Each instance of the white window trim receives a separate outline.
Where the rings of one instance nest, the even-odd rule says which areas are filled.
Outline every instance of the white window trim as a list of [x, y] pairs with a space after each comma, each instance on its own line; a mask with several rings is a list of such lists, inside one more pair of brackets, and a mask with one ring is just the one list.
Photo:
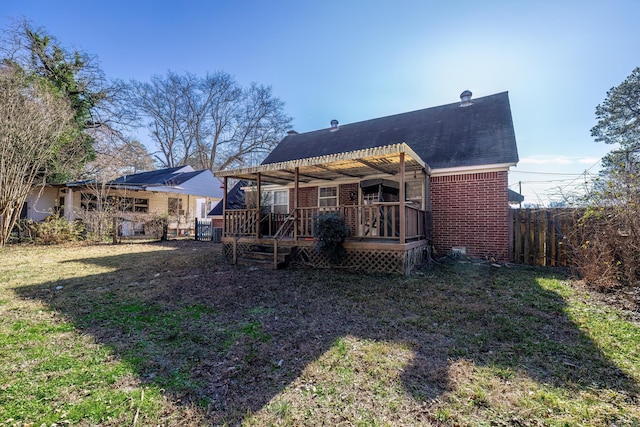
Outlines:
[[[286, 206], [286, 213], [290, 212], [289, 211], [289, 190], [286, 188], [280, 188], [276, 189], [264, 190], [261, 192], [269, 194], [267, 200], [269, 201], [268, 205], [270, 213], [275, 213], [275, 206]], [[281, 192], [286, 194], [286, 203], [280, 204], [275, 204], [275, 192]]]
[[[336, 206], [337, 207], [339, 203], [339, 187], [334, 185], [330, 186], [318, 186], [318, 201], [317, 206], [320, 207], [332, 207]], [[335, 189], [335, 196], [325, 197], [327, 196], [323, 197], [321, 195], [321, 189], [325, 189], [326, 188], [331, 188]], [[322, 206], [320, 202], [322, 201], [320, 200], [328, 200], [331, 199], [335, 199], [336, 202], [335, 205]]]

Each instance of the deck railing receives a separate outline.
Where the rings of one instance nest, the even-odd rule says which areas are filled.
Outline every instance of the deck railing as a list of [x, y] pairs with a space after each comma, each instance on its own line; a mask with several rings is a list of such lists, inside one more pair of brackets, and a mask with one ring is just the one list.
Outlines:
[[[295, 213], [287, 214], [269, 214], [267, 219], [261, 225], [260, 235], [269, 236], [274, 236], [284, 223], [294, 215], [296, 226], [287, 227], [286, 237], [309, 238], [314, 238], [315, 217], [320, 214], [332, 212], [336, 212], [344, 217], [346, 225], [351, 229], [351, 237], [363, 239], [400, 239], [400, 204], [396, 202], [381, 202], [372, 204], [328, 207], [299, 207]], [[229, 210], [225, 212], [225, 236], [256, 236], [257, 211], [253, 209]], [[410, 206], [405, 206], [405, 239], [420, 239], [427, 237], [427, 214], [423, 210]]]
[[234, 236], [238, 237], [245, 236], [257, 236], [258, 217], [256, 209], [239, 209], [237, 210], [229, 210], [225, 212], [223, 223], [223, 236]]

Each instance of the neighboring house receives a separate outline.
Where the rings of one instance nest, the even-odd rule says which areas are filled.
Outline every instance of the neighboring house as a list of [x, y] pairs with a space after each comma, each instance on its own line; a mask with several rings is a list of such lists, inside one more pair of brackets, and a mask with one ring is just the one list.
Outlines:
[[[236, 183], [228, 192], [226, 198], [223, 199], [226, 200], [226, 209], [229, 210], [246, 209], [245, 197], [245, 193], [243, 189], [248, 187], [249, 183], [243, 180]], [[221, 202], [217, 202], [208, 214], [212, 221], [212, 226], [218, 228], [223, 228], [223, 205]]]
[[408, 271], [423, 259], [431, 245], [441, 255], [454, 249], [473, 256], [507, 260], [509, 256], [509, 211], [508, 170], [519, 161], [508, 95], [504, 92], [471, 100], [471, 92], [464, 91], [460, 102], [346, 125], [333, 121], [330, 128], [301, 134], [291, 131], [268, 156], [260, 166], [215, 172], [216, 176], [223, 178], [227, 189], [229, 178], [253, 181], [261, 194], [268, 194], [266, 206], [232, 210], [223, 205], [225, 252], [236, 259], [239, 251], [254, 246], [256, 242], [268, 242], [264, 224], [266, 215], [279, 226], [269, 227], [271, 231], [281, 229], [276, 245], [293, 245], [304, 259], [316, 264], [320, 263], [306, 247], [306, 239], [312, 237], [313, 216], [319, 212], [335, 210], [344, 215], [353, 237], [345, 244], [348, 254], [347, 264], [373, 271]]
[[168, 217], [168, 232], [173, 235], [191, 235], [194, 231], [194, 219], [207, 220], [207, 214], [223, 195], [222, 184], [208, 169], [196, 171], [189, 165], [122, 176], [106, 183], [99, 183], [92, 181], [81, 181], [47, 187], [29, 196], [26, 203], [25, 217], [39, 222], [53, 213], [58, 213], [71, 221], [78, 219], [86, 221], [95, 213], [101, 211], [103, 207], [117, 214], [120, 219], [120, 234], [126, 236], [145, 235], [144, 223], [155, 217], [164, 216]]
[[521, 204], [524, 200], [524, 196], [521, 194], [513, 190], [509, 189], [508, 192], [508, 199], [510, 204], [513, 205], [521, 205]]

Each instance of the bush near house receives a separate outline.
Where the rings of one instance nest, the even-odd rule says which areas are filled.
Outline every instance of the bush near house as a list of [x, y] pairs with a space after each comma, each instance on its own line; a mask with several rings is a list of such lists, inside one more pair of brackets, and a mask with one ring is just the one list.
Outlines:
[[85, 236], [85, 228], [83, 223], [79, 221], [70, 222], [58, 215], [51, 215], [41, 222], [36, 222], [29, 220], [23, 220], [17, 225], [18, 231], [18, 240], [29, 241], [34, 243], [47, 245], [58, 244], [83, 240]]
[[344, 218], [335, 212], [331, 212], [317, 215], [314, 219], [314, 236], [317, 240], [316, 245], [318, 252], [324, 255], [330, 263], [336, 264], [345, 259], [346, 252], [343, 246], [345, 239], [350, 233], [350, 229], [346, 224]]
[[636, 288], [640, 286], [640, 249], [638, 245], [640, 237], [640, 217], [634, 204], [608, 207], [593, 207], [589, 208], [579, 222], [576, 232], [580, 239], [579, 244], [575, 249], [574, 261], [581, 275], [587, 282], [600, 289], [609, 289], [619, 287]]

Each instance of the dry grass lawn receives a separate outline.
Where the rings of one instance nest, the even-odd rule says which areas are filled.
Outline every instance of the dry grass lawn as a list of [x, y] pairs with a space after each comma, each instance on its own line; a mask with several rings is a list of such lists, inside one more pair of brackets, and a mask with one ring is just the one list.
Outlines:
[[371, 426], [426, 425], [547, 426], [640, 425], [640, 326], [632, 312], [612, 307], [555, 271], [450, 261], [405, 277], [308, 270], [264, 271], [230, 265], [221, 257], [219, 244], [188, 241], [92, 246], [10, 246], [0, 250], [0, 426], [81, 425], [145, 426], [168, 425], [318, 425]]

